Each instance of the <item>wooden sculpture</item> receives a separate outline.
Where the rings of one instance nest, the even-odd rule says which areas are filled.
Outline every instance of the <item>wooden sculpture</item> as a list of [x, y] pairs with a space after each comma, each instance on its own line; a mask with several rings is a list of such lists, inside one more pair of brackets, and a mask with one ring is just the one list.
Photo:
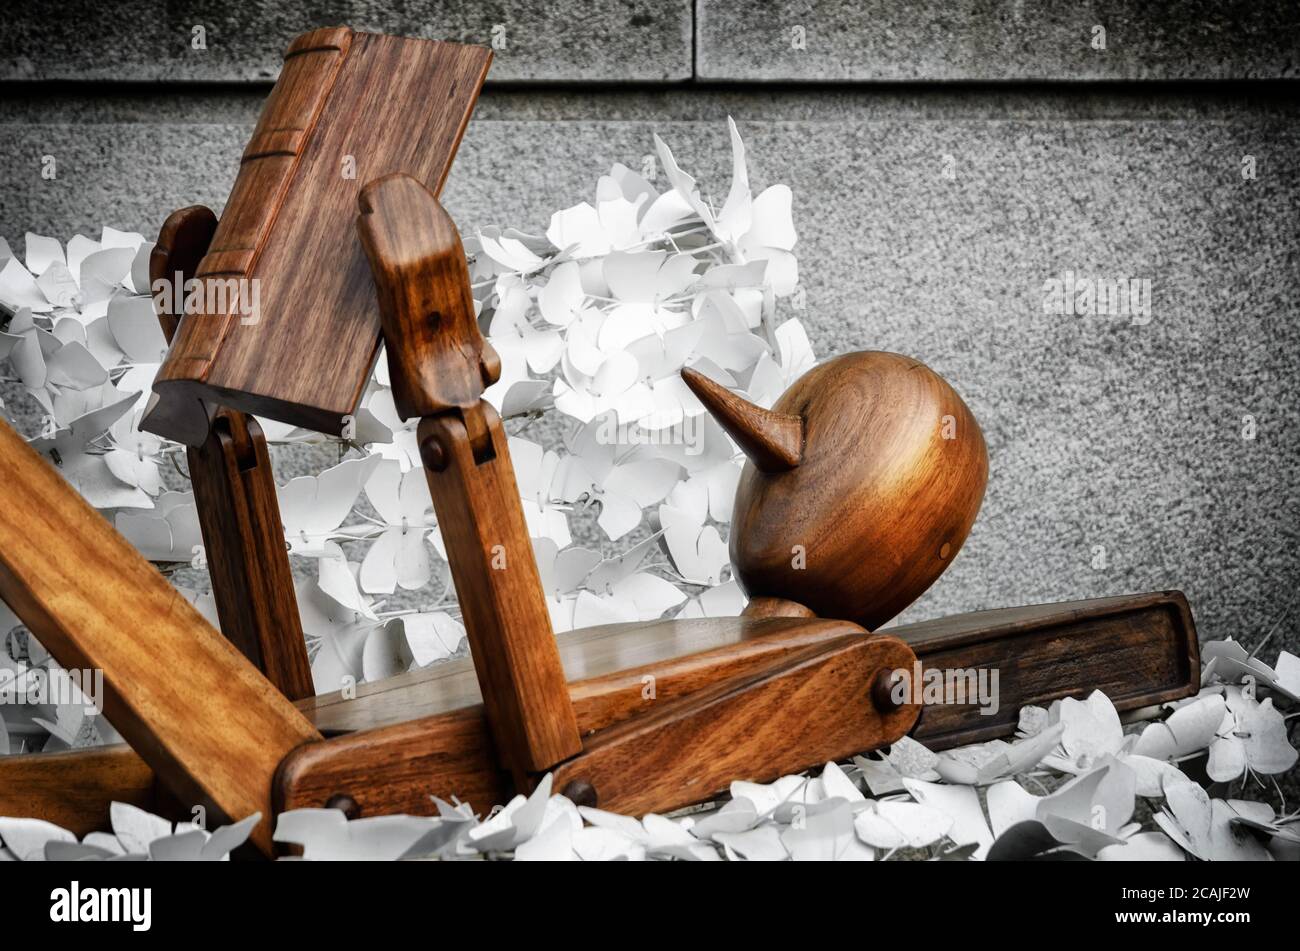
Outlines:
[[975, 521], [987, 480], [988, 463], [982, 432], [964, 402], [942, 378], [917, 361], [891, 353], [869, 352], [842, 355], [803, 374], [768, 411], [744, 400], [697, 371], [683, 369], [683, 379], [748, 456], [738, 487], [730, 537], [732, 568], [751, 600], [749, 616], [811, 616], [847, 618], [873, 631], [900, 612], [924, 592], [955, 557]]
[[[753, 599], [746, 617], [617, 624], [553, 636], [500, 419], [481, 395], [501, 370], [475, 319], [461, 240], [435, 196], [488, 64], [486, 50], [357, 34], [340, 27], [296, 39], [221, 222], [203, 208], [180, 210], [165, 225], [152, 271], [211, 280], [230, 269], [280, 279], [339, 272], [347, 279], [297, 308], [273, 308], [253, 332], [224, 315], [162, 316], [173, 341], [153, 420], [192, 445], [190, 460], [206, 545], [224, 561], [213, 576], [224, 639], [6, 424], [0, 423], [0, 479], [27, 503], [0, 508], [0, 594], [62, 665], [104, 670], [107, 716], [131, 746], [47, 756], [0, 757], [0, 814], [39, 816], [81, 833], [104, 823], [114, 798], [166, 812], [205, 805], [214, 819], [263, 813], [252, 840], [270, 854], [276, 812], [331, 804], [360, 815], [432, 812], [432, 796], [458, 797], [483, 811], [548, 774], [573, 798], [630, 814], [667, 810], [708, 798], [738, 777], [761, 781], [892, 743], [917, 726], [920, 704], [888, 689], [896, 670], [1000, 668], [1000, 709], [980, 712], [957, 702], [933, 708], [917, 733], [937, 748], [1010, 734], [1018, 706], [1105, 688], [1121, 711], [1191, 695], [1199, 684], [1196, 633], [1185, 599], [1176, 592], [978, 613], [870, 633], [929, 586], [957, 552], [975, 517], [988, 469], [980, 430], [954, 391], [919, 363], [889, 354], [854, 354], [813, 370], [766, 412], [692, 372], [686, 379], [748, 454], [731, 535], [737, 572]], [[398, 412], [417, 418], [420, 449], [473, 654], [341, 694], [306, 697], [303, 652], [265, 445], [250, 410], [335, 432], [363, 387], [383, 333]], [[382, 77], [398, 92], [420, 86], [427, 120], [414, 135], [383, 124], [367, 167], [387, 173], [350, 186], [314, 178], [376, 117], [357, 114], [355, 92]], [[358, 230], [336, 233], [340, 194]], [[798, 545], [807, 558], [800, 568], [785, 561]], [[305, 124], [276, 127], [280, 113]], [[287, 108], [304, 97], [316, 111]]]

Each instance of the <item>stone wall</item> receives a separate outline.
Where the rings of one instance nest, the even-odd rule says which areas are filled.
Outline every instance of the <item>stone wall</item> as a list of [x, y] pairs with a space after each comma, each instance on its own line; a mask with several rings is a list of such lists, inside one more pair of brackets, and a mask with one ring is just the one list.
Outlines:
[[[724, 117], [734, 115], [747, 142], [755, 186], [784, 181], [794, 189], [807, 326], [820, 355], [856, 347], [896, 350], [921, 358], [954, 382], [984, 424], [993, 467], [983, 513], [955, 566], [906, 617], [1159, 588], [1182, 588], [1191, 598], [1203, 635], [1257, 641], [1293, 605], [1300, 582], [1299, 267], [1300, 135], [1295, 79], [1300, 50], [1300, 6], [1285, 2], [1059, 2], [964, 0], [739, 3], [735, 0], [549, 0], [539, 3], [454, 0], [217, 3], [25, 3], [9, 11], [0, 38], [0, 233], [18, 248], [25, 230], [65, 237], [106, 224], [152, 234], [171, 208], [202, 201], [219, 210], [283, 47], [296, 32], [327, 23], [500, 45], [491, 79], [443, 197], [464, 230], [495, 223], [540, 230], [553, 210], [590, 198], [596, 176], [613, 161], [639, 161], [657, 130], [711, 190], [724, 191], [730, 171]], [[1150, 280], [1150, 319], [1045, 315], [1043, 282], [1067, 275]], [[1299, 611], [1292, 611], [1276, 635], [1296, 650]], [[58, 157], [58, 180], [40, 179], [40, 156]], [[194, 26], [203, 26], [207, 50], [191, 49]], [[1255, 439], [1243, 439], [1244, 417], [1255, 419]]]

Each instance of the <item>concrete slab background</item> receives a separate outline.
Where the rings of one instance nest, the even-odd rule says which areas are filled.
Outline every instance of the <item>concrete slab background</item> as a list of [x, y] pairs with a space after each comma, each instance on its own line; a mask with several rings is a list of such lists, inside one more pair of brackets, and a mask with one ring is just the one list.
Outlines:
[[495, 51], [492, 81], [594, 81], [617, 82], [686, 80], [692, 76], [692, 0], [547, 0], [530, 4], [505, 0], [361, 0], [210, 2], [199, 0], [117, 0], [113, 3], [73, 0], [57, 5], [30, 3], [14, 4], [0, 38], [0, 80], [74, 80], [245, 82], [276, 78], [284, 49], [292, 36], [322, 26], [346, 24], [356, 29], [488, 45]]
[[1233, 79], [1295, 77], [1300, 64], [1295, 56], [1300, 35], [1300, 9], [1295, 4], [1205, 0], [1154, 3], [1143, 0], [912, 0], [854, 0], [773, 0], [760, 6], [728, 0], [699, 0], [696, 10], [697, 76], [717, 80], [867, 81]]

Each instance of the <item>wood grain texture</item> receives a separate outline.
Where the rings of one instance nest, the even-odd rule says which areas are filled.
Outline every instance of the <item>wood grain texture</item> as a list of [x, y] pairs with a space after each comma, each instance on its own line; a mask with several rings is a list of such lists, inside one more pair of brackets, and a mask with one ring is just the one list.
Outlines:
[[506, 434], [494, 409], [484, 401], [476, 414], [486, 422], [487, 458], [478, 462], [465, 423], [454, 413], [424, 417], [416, 433], [426, 460], [433, 443], [444, 466], [440, 471], [426, 464], [430, 491], [458, 596], [482, 694], [499, 752], [515, 770], [534, 771], [545, 769], [579, 751], [580, 741], [507, 447]]
[[763, 596], [759, 596], [749, 600], [742, 612], [742, 616], [755, 619], [784, 617], [801, 618], [809, 618], [816, 617], [815, 613], [804, 605], [786, 599]]
[[528, 773], [545, 769], [579, 751], [580, 741], [500, 418], [480, 394], [499, 376], [499, 360], [482, 338], [475, 316], [467, 266], [458, 232], [429, 189], [409, 175], [393, 175], [368, 183], [360, 196], [357, 229], [373, 275], [397, 411], [404, 418], [420, 416], [417, 439], [468, 636], [487, 715], [501, 759], [521, 784]]
[[[293, 584], [266, 441], [254, 418], [238, 411], [205, 407], [205, 415], [212, 416], [206, 440], [188, 449], [188, 465], [222, 632], [290, 700], [313, 696], [314, 690]], [[195, 275], [217, 228], [217, 217], [206, 207], [192, 206], [173, 213], [164, 224], [150, 260], [151, 286], [160, 280], [183, 288]], [[156, 295], [155, 306], [167, 340], [171, 340], [180, 319], [159, 309], [158, 302], [174, 303], [169, 295]]]
[[[1067, 696], [1084, 697], [1096, 688], [1106, 689], [1120, 710], [1133, 710], [1195, 695], [1200, 684], [1196, 630], [1186, 600], [1176, 591], [1115, 598], [979, 612], [898, 627], [887, 631], [912, 647], [924, 669], [971, 669], [990, 665], [1000, 670], [1000, 711], [987, 717], [972, 705], [928, 706], [912, 734], [935, 750], [1012, 735], [1021, 703], [1047, 703]], [[583, 737], [615, 730], [649, 729], [658, 707], [633, 700], [646, 672], [655, 675], [660, 705], [689, 704], [716, 688], [720, 666], [715, 654], [733, 649], [752, 664], [747, 675], [789, 664], [799, 650], [817, 651], [842, 638], [828, 622], [790, 619], [727, 621], [706, 634], [716, 646], [697, 656], [665, 657], [625, 671], [618, 670], [621, 643], [628, 641], [632, 650], [660, 651], [687, 632], [672, 623], [612, 626], [572, 644], [565, 654], [569, 670], [586, 664], [595, 676], [569, 685]], [[318, 807], [336, 786], [367, 797], [369, 814], [432, 810], [426, 794], [453, 795], [459, 782], [481, 798], [461, 797], [484, 809], [510, 792], [493, 759], [485, 720], [463, 756], [447, 767], [448, 785], [413, 784], [390, 796], [383, 778], [386, 761], [395, 756], [405, 775], [438, 775], [450, 753], [427, 740], [447, 729], [441, 712], [415, 723], [372, 729], [299, 750], [288, 758], [294, 768], [281, 773], [286, 804]], [[353, 702], [362, 706], [380, 700], [388, 716], [416, 708], [416, 697], [431, 687], [447, 701], [470, 699], [473, 686], [465, 669], [447, 672], [445, 682], [404, 683]], [[635, 761], [613, 769], [603, 791], [594, 772], [557, 770], [557, 789], [571, 778], [586, 778], [597, 787], [602, 807], [624, 809], [664, 808], [658, 777], [642, 777], [656, 803], [648, 808], [639, 790], [622, 791], [621, 769], [640, 770]], [[787, 744], [807, 761], [786, 773], [815, 764], [812, 752], [822, 730], [791, 727]], [[332, 697], [311, 712], [319, 724], [336, 727], [347, 721], [346, 704]], [[709, 733], [709, 754], [744, 746], [746, 741]], [[702, 677], [674, 681], [684, 666], [696, 663], [707, 672]], [[784, 650], [765, 653], [759, 645], [785, 639]], [[458, 718], [455, 730], [468, 731], [468, 723]], [[751, 775], [776, 775], [757, 766]], [[652, 735], [644, 741], [654, 750], [659, 742]], [[755, 717], [748, 727], [757, 730], [763, 721]], [[726, 682], [739, 682], [746, 676], [737, 673]], [[745, 718], [734, 728], [744, 735]]]
[[593, 786], [599, 807], [636, 816], [673, 809], [712, 798], [738, 779], [764, 782], [894, 742], [910, 730], [921, 708], [911, 704], [881, 710], [872, 701], [872, 686], [877, 677], [911, 667], [915, 659], [908, 647], [892, 637], [849, 635], [837, 643], [809, 648], [797, 658], [739, 681], [724, 681], [596, 734], [584, 746], [583, 753], [554, 770], [555, 789], [579, 780]]
[[150, 290], [157, 300], [161, 297], [169, 302], [169, 310], [158, 315], [166, 340], [171, 342], [183, 314], [171, 312], [172, 295], [158, 295], [155, 286], [159, 281], [165, 281], [174, 288], [178, 283], [183, 295], [185, 283], [194, 277], [203, 257], [207, 252], [218, 224], [216, 215], [206, 206], [195, 205], [176, 210], [165, 220], [150, 256]]
[[221, 630], [282, 694], [292, 701], [314, 696], [315, 690], [301, 623], [267, 444], [257, 420], [245, 413], [222, 409], [214, 419], [209, 437], [201, 446], [189, 448], [187, 456]]
[[[756, 621], [734, 617], [605, 625], [559, 635], [559, 650], [578, 727], [583, 736], [646, 711], [657, 702], [678, 698], [717, 681], [745, 675], [799, 650], [864, 631], [850, 622]], [[470, 657], [449, 660], [376, 683], [359, 685], [352, 700], [337, 692], [306, 700], [298, 705], [321, 732], [330, 735], [398, 724], [480, 704], [482, 696]]]
[[[585, 743], [596, 743], [609, 730], [657, 718], [664, 709], [682, 710], [694, 699], [719, 696], [742, 686], [753, 691], [757, 682], [819, 652], [870, 641], [872, 656], [911, 661], [911, 652], [892, 639], [870, 637], [857, 626], [843, 622], [720, 621], [660, 622], [644, 625], [610, 625], [569, 648], [571, 667], [593, 674], [568, 685]], [[367, 814], [402, 812], [432, 814], [430, 795], [459, 798], [485, 810], [517, 787], [495, 758], [491, 734], [481, 707], [469, 706], [441, 711], [419, 719], [342, 735], [291, 753], [279, 775], [277, 798], [284, 808], [318, 806], [336, 792], [345, 792], [361, 802]], [[457, 698], [472, 697], [473, 680], [463, 668], [440, 683], [407, 684], [397, 689], [408, 696], [440, 689], [449, 704]], [[915, 717], [915, 710], [906, 722], [886, 718], [882, 728], [905, 730]], [[329, 702], [316, 709], [317, 719], [341, 712]], [[754, 749], [748, 768], [760, 771], [759, 758], [772, 752]], [[829, 730], [862, 729], [856, 715], [846, 725]], [[623, 669], [619, 659], [639, 659], [645, 662]], [[817, 754], [817, 741], [800, 736]], [[712, 650], [691, 651], [714, 643]], [[449, 737], [462, 745], [449, 747]]]
[[322, 807], [332, 795], [347, 794], [357, 802], [362, 816], [393, 814], [434, 815], [438, 811], [431, 796], [469, 803], [482, 814], [511, 798], [514, 787], [510, 774], [503, 769], [481, 707], [474, 707], [373, 730], [349, 734], [299, 748], [286, 757], [276, 777], [274, 798], [277, 811]]
[[207, 437], [202, 410], [205, 400], [332, 434], [340, 433], [346, 416], [354, 412], [378, 350], [381, 335], [371, 281], [353, 226], [360, 185], [393, 172], [408, 172], [437, 192], [446, 176], [491, 60], [486, 48], [333, 29], [308, 33], [290, 45], [285, 65], [244, 154], [241, 169], [200, 274], [207, 281], [246, 277], [259, 280], [259, 320], [249, 324], [228, 311], [183, 321], [154, 386], [160, 400], [147, 416], [143, 427], [194, 446]]
[[112, 746], [46, 754], [25, 754], [0, 757], [0, 816], [39, 818], [60, 826], [79, 836], [109, 828], [109, 812], [112, 801], [124, 802], [148, 810], [154, 807], [155, 776], [150, 767], [123, 743]]
[[[465, 657], [375, 684], [360, 686], [355, 701], [334, 693], [300, 705], [322, 732], [347, 731], [342, 735], [289, 754], [278, 780], [278, 800], [283, 808], [320, 806], [335, 792], [344, 791], [356, 798], [368, 815], [393, 813], [432, 814], [434, 805], [428, 796], [457, 797], [483, 811], [507, 799], [514, 786], [497, 761], [472, 664]], [[579, 731], [586, 737], [724, 680], [737, 680], [771, 668], [807, 650], [865, 632], [848, 622], [755, 621], [720, 618], [607, 625], [561, 635], [560, 645]]]
[[483, 390], [499, 378], [500, 360], [479, 331], [466, 259], [458, 230], [435, 196], [418, 179], [397, 173], [367, 183], [360, 193], [356, 229], [374, 277], [383, 336], [390, 344], [386, 350], [395, 407], [401, 418], [423, 417], [458, 409], [463, 416], [476, 410]]
[[[1108, 684], [1120, 710], [1132, 710], [1194, 695], [1200, 683], [1195, 630], [1185, 599], [1175, 591], [980, 612], [892, 628], [887, 631], [910, 645], [925, 667], [968, 669], [999, 657], [1001, 704], [1000, 714], [986, 718], [970, 706], [928, 707], [912, 734], [937, 750], [1012, 735], [1019, 702], [1047, 703], [1065, 696], [1086, 697], [1095, 684]], [[335, 693], [302, 701], [297, 705], [322, 733], [337, 737], [293, 751], [279, 775], [280, 807], [319, 807], [333, 794], [343, 791], [358, 799], [365, 815], [399, 812], [429, 814], [433, 807], [428, 795], [457, 796], [484, 811], [511, 794], [509, 777], [499, 769], [472, 664], [466, 657], [358, 688], [355, 700]], [[790, 661], [800, 651], [834, 642], [861, 629], [849, 623], [819, 620], [718, 618], [685, 622], [663, 621], [605, 626], [560, 635], [560, 647], [579, 730], [584, 737], [700, 691], [722, 679], [733, 681]], [[0, 790], [10, 789], [11, 759], [0, 758]], [[106, 814], [108, 801], [87, 796], [90, 814]], [[135, 761], [137, 773], [144, 765], [128, 750], [119, 747], [114, 756]], [[25, 768], [35, 769], [45, 757], [29, 756]]]
[[890, 353], [866, 352], [839, 356], [806, 372], [775, 402], [774, 412], [803, 419], [804, 439], [800, 465], [787, 471], [766, 472], [747, 462], [739, 482], [730, 537], [731, 560], [738, 580], [751, 597], [781, 598], [805, 606], [820, 617], [846, 618], [874, 631], [922, 594], [952, 561], [968, 535], [982, 500], [988, 473], [987, 453], [980, 428], [959, 395], [940, 377], [916, 360]]
[[134, 749], [183, 800], [237, 819], [259, 810], [265, 818], [253, 835], [260, 846], [270, 849], [270, 781], [281, 758], [297, 745], [320, 738], [309, 722], [53, 469], [6, 423], [0, 423], [0, 479], [22, 503], [0, 507], [0, 595], [65, 669], [102, 669], [105, 682], [105, 715]]
[[927, 706], [915, 736], [931, 748], [942, 749], [1009, 735], [1014, 729], [1022, 705], [1044, 705], [1067, 696], [1081, 698], [1101, 689], [1121, 712], [1193, 696], [1200, 685], [1199, 644], [1192, 612], [1182, 592], [1172, 591], [978, 612], [886, 629], [912, 646], [926, 670], [998, 670], [998, 709], [986, 715], [973, 703]]

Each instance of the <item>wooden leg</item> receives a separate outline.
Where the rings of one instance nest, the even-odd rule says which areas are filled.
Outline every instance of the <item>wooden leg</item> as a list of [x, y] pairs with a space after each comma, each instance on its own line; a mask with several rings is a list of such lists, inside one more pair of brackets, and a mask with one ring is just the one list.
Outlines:
[[501, 755], [518, 774], [540, 771], [579, 752], [581, 743], [554, 635], [552, 631], [500, 419], [486, 401], [477, 408], [486, 424], [484, 458], [478, 460], [464, 422], [454, 413], [424, 418], [418, 431], [432, 498], [446, 548], [485, 704]]
[[313, 696], [315, 691], [298, 610], [266, 441], [255, 419], [242, 413], [223, 409], [216, 415], [209, 438], [202, 446], [188, 449], [189, 466], [222, 633], [291, 701]]
[[[207, 407], [208, 439], [188, 450], [187, 456], [221, 630], [286, 697], [295, 701], [315, 694], [294, 589], [266, 441], [254, 418], [241, 412]], [[193, 278], [215, 232], [218, 219], [207, 207], [191, 206], [172, 213], [164, 223], [150, 260], [150, 284], [162, 281], [182, 287]], [[158, 316], [167, 340], [173, 339], [181, 316], [159, 312]], [[165, 298], [174, 302], [179, 293]]]
[[270, 852], [272, 778], [282, 758], [300, 744], [321, 739], [309, 722], [226, 640], [94, 509], [6, 423], [0, 422], [0, 478], [14, 502], [0, 507], [0, 595], [66, 670], [103, 671], [103, 710], [109, 720], [155, 772], [185, 803], [203, 806], [215, 815], [238, 819], [258, 811], [264, 816], [252, 839]]

